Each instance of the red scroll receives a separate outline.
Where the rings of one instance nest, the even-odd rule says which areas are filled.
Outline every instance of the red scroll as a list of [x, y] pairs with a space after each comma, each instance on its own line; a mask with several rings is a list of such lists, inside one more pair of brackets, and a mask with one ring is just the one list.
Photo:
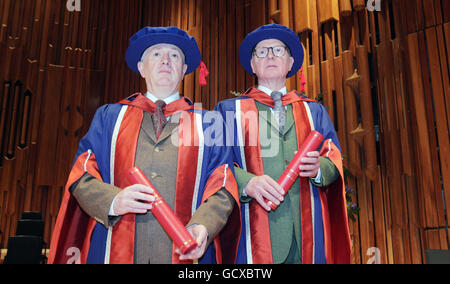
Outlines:
[[[301, 159], [309, 152], [315, 151], [319, 147], [322, 142], [324, 138], [319, 132], [315, 131], [311, 131], [299, 150], [280, 177], [277, 182], [284, 190], [284, 197], [299, 175], [300, 171], [299, 166], [302, 165]], [[278, 206], [274, 203], [270, 204], [266, 199], [266, 204], [270, 206], [272, 210], [276, 210]]]
[[153, 188], [155, 200], [153, 203], [153, 207], [151, 211], [157, 220], [178, 248], [181, 250], [182, 254], [187, 254], [198, 246], [189, 233], [159, 193], [145, 175], [139, 168], [135, 167], [129, 171], [129, 181], [133, 184], [140, 184]]

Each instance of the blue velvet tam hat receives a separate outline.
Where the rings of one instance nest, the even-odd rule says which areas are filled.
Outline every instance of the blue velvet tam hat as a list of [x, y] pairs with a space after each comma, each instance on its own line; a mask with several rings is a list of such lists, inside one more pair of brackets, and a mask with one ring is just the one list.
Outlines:
[[175, 27], [145, 27], [139, 31], [133, 36], [130, 39], [129, 46], [127, 50], [125, 59], [130, 69], [134, 71], [135, 73], [140, 74], [137, 65], [146, 49], [154, 45], [163, 43], [172, 44], [180, 48], [183, 52], [185, 56], [185, 63], [188, 67], [186, 73], [189, 74], [195, 71], [200, 64], [201, 60], [201, 54], [195, 39], [187, 34], [185, 31]]
[[267, 39], [277, 39], [283, 42], [289, 48], [291, 55], [294, 59], [294, 63], [290, 72], [288, 73], [287, 78], [291, 77], [297, 73], [302, 66], [304, 58], [304, 52], [303, 47], [297, 34], [289, 28], [285, 26], [277, 24], [268, 24], [260, 27], [247, 35], [240, 47], [239, 56], [241, 64], [247, 72], [253, 76], [255, 76], [252, 70], [251, 63], [252, 56], [255, 46], [260, 42]]

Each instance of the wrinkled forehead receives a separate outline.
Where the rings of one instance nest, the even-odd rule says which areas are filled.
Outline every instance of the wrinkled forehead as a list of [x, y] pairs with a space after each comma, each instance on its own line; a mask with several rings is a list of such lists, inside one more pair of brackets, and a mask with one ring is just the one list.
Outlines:
[[266, 39], [261, 41], [257, 44], [256, 44], [255, 48], [262, 47], [282, 46], [285, 46], [284, 42], [281, 41], [277, 39]]
[[164, 43], [158, 43], [160, 44], [153, 45], [147, 48], [144, 52], [141, 58], [141, 61], [144, 61], [145, 58], [148, 53], [154, 50], [168, 49], [176, 51], [184, 58], [184, 54], [182, 50], [177, 46], [172, 44]]

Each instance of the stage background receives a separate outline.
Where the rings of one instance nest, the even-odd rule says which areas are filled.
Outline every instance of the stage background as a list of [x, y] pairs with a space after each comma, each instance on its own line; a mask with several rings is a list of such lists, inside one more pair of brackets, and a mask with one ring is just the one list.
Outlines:
[[[68, 11], [65, 0], [0, 0], [0, 213], [1, 247], [6, 249], [8, 236], [14, 235], [22, 211], [42, 211], [45, 219], [45, 240], [48, 245], [58, 211], [64, 187], [79, 141], [86, 132], [96, 108], [106, 103], [113, 103], [145, 88], [141, 79], [126, 67], [124, 56], [130, 37], [143, 26], [178, 26], [196, 38], [203, 54], [203, 59], [211, 73], [206, 87], [198, 86], [198, 71], [186, 77], [181, 90], [183, 94], [210, 109], [219, 101], [234, 96], [232, 92], [242, 92], [256, 83], [241, 67], [237, 56], [239, 45], [246, 34], [261, 25], [274, 22], [287, 25], [297, 32], [305, 48], [304, 72], [307, 79], [307, 96], [322, 101], [336, 125], [343, 151], [348, 187], [354, 190], [352, 197], [360, 210], [355, 222], [350, 221], [353, 244], [352, 263], [425, 263], [425, 249], [449, 249], [448, 219], [450, 215], [450, 146], [449, 134], [450, 112], [449, 54], [450, 46], [450, 0], [383, 0], [368, 9], [364, 0], [125, 0], [80, 0], [82, 11]], [[300, 88], [300, 81], [297, 75], [287, 83], [289, 89]]]

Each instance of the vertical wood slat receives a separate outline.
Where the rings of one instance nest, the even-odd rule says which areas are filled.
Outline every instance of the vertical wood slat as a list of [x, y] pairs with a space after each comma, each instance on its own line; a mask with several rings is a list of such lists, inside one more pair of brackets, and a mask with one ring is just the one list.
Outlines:
[[315, 28], [313, 24], [315, 19], [313, 17], [311, 10], [312, 7], [316, 7], [314, 1], [302, 0], [296, 0], [294, 1], [295, 29], [298, 33], [306, 31], [311, 31]]
[[331, 119], [334, 121], [335, 117], [334, 103], [334, 99], [333, 95], [335, 90], [334, 69], [335, 45], [333, 33], [333, 22], [328, 21], [319, 26], [319, 31], [320, 29], [322, 34], [321, 39], [321, 46], [325, 48], [321, 48], [321, 75], [320, 73], [322, 79], [321, 83], [322, 93], [324, 95], [324, 99], [323, 103], [327, 109]]
[[15, 152], [17, 137], [17, 121], [19, 104], [20, 94], [20, 84], [16, 83], [13, 87], [11, 94], [9, 107], [11, 111], [7, 125], [9, 125], [9, 128], [6, 133], [7, 133], [6, 140], [7, 138], [6, 154], [6, 158], [11, 159], [15, 158]]
[[[245, 36], [245, 21], [243, 20], [244, 16], [245, 6], [244, 1], [236, 1], [236, 37], [235, 46], [236, 54], [238, 53], [240, 44], [243, 40]], [[236, 56], [236, 76], [235, 91], [240, 92], [244, 92], [246, 87], [245, 84], [245, 73], [246, 73], [239, 62], [239, 56]]]
[[391, 221], [390, 226], [392, 238], [392, 251], [398, 263], [406, 263], [410, 262], [407, 257], [409, 250], [407, 246], [408, 242], [403, 242], [408, 238], [404, 238], [405, 228], [408, 224], [408, 219], [405, 218], [406, 214], [406, 205], [404, 193], [405, 186], [401, 177], [403, 173], [402, 168], [402, 160], [400, 140], [400, 132], [396, 113], [397, 109], [396, 100], [401, 94], [395, 93], [392, 70], [387, 63], [394, 61], [392, 53], [392, 47], [389, 42], [376, 47], [375, 49], [378, 57], [380, 78], [379, 81], [379, 92], [383, 97], [379, 99], [380, 105], [380, 116], [386, 119], [380, 121], [380, 132], [385, 133], [381, 138], [386, 146], [382, 155], [386, 163], [382, 168], [384, 178], [392, 190], [386, 193], [389, 197], [386, 203], [390, 205], [392, 212], [390, 216]]
[[358, 46], [356, 50], [358, 66], [358, 70], [360, 71], [360, 98], [362, 122], [362, 127], [367, 133], [364, 138], [365, 166], [365, 173], [372, 181], [376, 180], [377, 165], [376, 152], [374, 127], [373, 114], [373, 109], [370, 86], [370, 74], [367, 57], [368, 50], [366, 46]]
[[[219, 49], [218, 51], [219, 69], [218, 87], [217, 92], [217, 96], [218, 102], [228, 97], [227, 80], [231, 80], [231, 78], [227, 76], [227, 71], [229, 67], [227, 59], [228, 54], [226, 46], [227, 46], [226, 42], [230, 39], [227, 38], [227, 31], [230, 27], [222, 23], [226, 23], [226, 13], [219, 13], [218, 18], [219, 29], [218, 31], [220, 35], [224, 35], [219, 39], [218, 44]], [[218, 11], [227, 11], [226, 1], [219, 1]], [[264, 9], [261, 10], [264, 11]]]
[[216, 105], [218, 101], [218, 94], [217, 92], [219, 76], [218, 61], [218, 52], [220, 44], [219, 38], [213, 35], [220, 34], [218, 30], [219, 26], [217, 12], [219, 8], [218, 5], [220, 4], [216, 1], [212, 1], [211, 6], [211, 26], [210, 33], [211, 39], [210, 37], [211, 43], [210, 41], [211, 46], [210, 55], [210, 64], [209, 68], [210, 72], [210, 105]]
[[352, 10], [351, 1], [349, 0], [340, 0], [339, 3], [339, 11], [341, 16], [344, 17], [350, 16], [352, 14]]
[[[288, 0], [279, 0], [280, 20], [280, 24], [286, 26], [290, 27], [291, 18], [290, 15], [290, 9], [289, 4], [290, 6], [290, 1]], [[292, 90], [290, 89], [295, 89], [295, 77], [291, 77], [291, 78], [287, 80], [286, 85], [287, 89]], [[264, 19], [259, 19], [259, 21], [256, 21], [263, 24], [264, 23]]]
[[[311, 31], [301, 31], [301, 27], [296, 31], [301, 33], [300, 37], [305, 49], [305, 57], [303, 66], [305, 78], [307, 82], [306, 86], [306, 90], [307, 96], [311, 98], [315, 98], [319, 95], [321, 87], [320, 86], [320, 66], [319, 32], [318, 25], [316, 4], [316, 0], [311, 0], [305, 8], [304, 14], [307, 14], [310, 19]], [[297, 16], [296, 19], [301, 18]]]
[[[197, 0], [194, 7], [195, 11], [195, 15], [194, 24], [196, 28], [196, 30], [195, 37], [196, 37], [199, 48], [201, 48], [203, 43], [202, 34], [203, 27], [202, 14], [204, 2], [204, 0]], [[196, 72], [195, 73], [195, 78], [194, 101], [202, 101], [202, 92], [199, 77], [200, 79], [200, 68], [197, 68]], [[206, 80], [208, 80], [207, 77]]]
[[[440, 48], [441, 52], [441, 61], [443, 73], [445, 75], [447, 71], [449, 73], [448, 69], [450, 66], [450, 55], [448, 51], [449, 49], [450, 51], [450, 22], [443, 24], [443, 36], [446, 38], [443, 41], [440, 37], [439, 43], [442, 48]], [[448, 73], [446, 74], [448, 75], [443, 77], [444, 83], [444, 89], [446, 96], [446, 101], [447, 121], [450, 129], [450, 99], [448, 95], [450, 92], [450, 80], [449, 75]], [[446, 57], [443, 53], [444, 50], [448, 50], [447, 51]], [[445, 65], [447, 65], [447, 69], [444, 68]]]
[[11, 82], [4, 82], [2, 88], [1, 98], [0, 103], [1, 103], [0, 108], [0, 167], [3, 163], [4, 158], [6, 155], [6, 147], [7, 141], [5, 133], [6, 133], [7, 123], [6, 124], [7, 119], [7, 115], [9, 111], [8, 106], [8, 100], [10, 96], [11, 92]]
[[350, 132], [358, 127], [358, 119], [357, 115], [355, 91], [352, 89], [347, 80], [352, 77], [354, 73], [353, 64], [353, 54], [349, 51], [344, 51], [342, 56], [343, 60], [343, 68], [344, 90], [344, 102], [346, 111], [345, 116], [347, 131], [346, 133], [347, 137], [347, 144], [348, 152], [344, 154], [344, 161], [347, 160], [347, 165], [348, 169], [353, 176], [360, 176], [362, 173], [360, 157], [360, 153], [359, 146], [356, 140], [350, 134]]
[[412, 96], [408, 95], [412, 93], [409, 78], [411, 78], [408, 66], [409, 58], [404, 50], [407, 45], [407, 23], [406, 12], [402, 9], [403, 1], [396, 1], [392, 3], [392, 8], [391, 12], [394, 19], [394, 29], [396, 37], [393, 41], [394, 60], [393, 65], [395, 72], [395, 81], [397, 92], [399, 96], [398, 104], [399, 108], [399, 122], [401, 141], [401, 145], [404, 173], [403, 177], [405, 184], [406, 196], [408, 211], [409, 228], [411, 245], [411, 263], [423, 263], [423, 249], [424, 241], [422, 236], [423, 230], [423, 225], [421, 215], [424, 206], [420, 198], [420, 194], [418, 191], [419, 183], [416, 178], [415, 170], [416, 160], [414, 150], [414, 135], [410, 135], [413, 131], [413, 121], [410, 111], [412, 103]]
[[[442, 44], [440, 45], [437, 38], [442, 38], [442, 29], [430, 28], [425, 30], [425, 34], [427, 41], [427, 47], [429, 62], [432, 96], [433, 109], [435, 118], [437, 140], [439, 151], [439, 161], [442, 190], [446, 193], [447, 199], [450, 198], [450, 162], [447, 158], [450, 157], [450, 138], [448, 115], [446, 111], [446, 100], [444, 90], [444, 80], [448, 80], [448, 67], [445, 61], [439, 59], [444, 57], [445, 55]], [[447, 202], [446, 211], [448, 216], [450, 216], [450, 209]], [[439, 185], [437, 189], [439, 192]], [[448, 96], [447, 101], [450, 99]]]
[[[236, 1], [228, 1], [227, 6], [227, 37], [226, 41], [227, 43], [227, 63], [223, 71], [227, 73], [227, 81], [226, 88], [223, 94], [220, 95], [221, 100], [225, 99], [229, 97], [230, 91], [236, 91], [236, 87], [235, 85], [236, 81], [236, 77], [237, 61], [239, 61], [238, 51], [236, 48], [236, 27], [237, 23], [236, 18]], [[211, 109], [215, 106], [210, 106]]]
[[2, 42], [6, 41], [7, 36], [8, 20], [9, 13], [10, 7], [12, 0], [4, 0], [6, 1], [2, 1], [2, 3], [0, 5], [2, 5], [2, 9], [3, 13], [1, 13], [1, 17], [0, 35], [0, 42]]
[[439, 226], [445, 226], [445, 215], [440, 213], [443, 212], [443, 202], [441, 189], [440, 187], [441, 179], [439, 166], [438, 145], [438, 138], [433, 130], [435, 127], [434, 117], [435, 113], [432, 95], [433, 91], [431, 82], [429, 78], [430, 74], [429, 64], [426, 57], [428, 56], [427, 43], [426, 36], [424, 31], [418, 32], [419, 40], [419, 49], [421, 53], [420, 61], [422, 68], [422, 82], [424, 86], [424, 94], [426, 114], [426, 120], [420, 123], [425, 123], [427, 126], [429, 134], [429, 144], [432, 162], [431, 169], [433, 173], [434, 185], [431, 198], [434, 203], [434, 210], [428, 213], [436, 215]]
[[[432, 213], [435, 209], [435, 205], [433, 199], [435, 186], [432, 170], [432, 162], [431, 153], [429, 147], [429, 136], [427, 126], [420, 121], [427, 121], [425, 106], [425, 102], [423, 96], [424, 91], [422, 81], [419, 79], [412, 82], [413, 88], [413, 94], [415, 110], [418, 138], [419, 140], [417, 144], [419, 156], [418, 157], [418, 165], [421, 172], [420, 186], [423, 189], [422, 198], [424, 198], [425, 212], [423, 222], [429, 227], [437, 227], [440, 225], [436, 215]], [[410, 56], [411, 72], [413, 78], [421, 78], [421, 68], [419, 60], [419, 40], [417, 34], [412, 34], [408, 36], [408, 48]]]
[[[202, 58], [209, 71], [211, 71], [211, 53], [210, 44], [211, 40], [210, 33], [209, 29], [205, 28], [202, 28], [202, 46], [200, 47], [202, 51]], [[211, 81], [211, 74], [207, 79], [207, 85], [201, 88], [201, 96], [204, 107], [212, 109], [210, 108], [215, 107], [211, 105], [211, 98], [212, 94], [210, 91], [212, 79]], [[202, 27], [210, 27], [211, 23], [211, 17], [210, 13], [202, 13]], [[211, 11], [211, 1], [202, 1], [202, 5], [203, 11]]]
[[319, 21], [320, 23], [324, 23], [328, 21], [339, 21], [339, 5], [338, 0], [323, 0], [317, 2], [317, 6], [319, 17]]

